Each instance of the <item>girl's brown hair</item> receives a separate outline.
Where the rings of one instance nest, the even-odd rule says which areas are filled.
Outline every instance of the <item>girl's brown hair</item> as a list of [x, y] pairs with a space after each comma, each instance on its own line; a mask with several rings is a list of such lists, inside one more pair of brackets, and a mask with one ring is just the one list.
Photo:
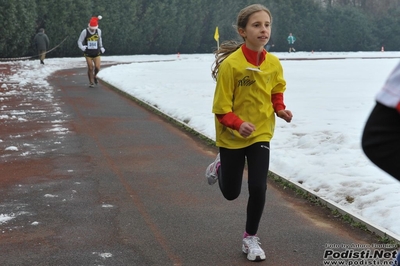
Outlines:
[[[240, 48], [243, 42], [231, 41], [226, 41], [220, 45], [219, 49], [214, 52], [216, 58], [214, 64], [213, 62], [212, 76], [215, 81], [217, 78], [219, 66], [224, 59], [239, 48]], [[272, 17], [271, 13], [268, 8], [260, 4], [253, 4], [242, 9], [239, 13], [237, 17], [237, 21], [235, 26], [236, 30], [242, 29], [246, 29], [245, 28], [248, 22], [249, 18], [253, 13], [261, 11], [265, 11], [269, 16], [271, 20], [272, 25]]]

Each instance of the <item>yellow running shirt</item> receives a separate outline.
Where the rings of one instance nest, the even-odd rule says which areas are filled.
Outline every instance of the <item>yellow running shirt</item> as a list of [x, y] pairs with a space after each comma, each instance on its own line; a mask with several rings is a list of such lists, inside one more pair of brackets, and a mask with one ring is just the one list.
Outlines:
[[224, 114], [232, 112], [242, 120], [254, 124], [256, 129], [249, 137], [244, 138], [236, 131], [221, 124], [215, 116], [216, 138], [216, 146], [225, 148], [236, 149], [246, 147], [258, 142], [265, 141], [269, 142], [273, 136], [275, 125], [275, 116], [273, 106], [271, 100], [271, 95], [277, 93], [283, 93], [286, 88], [286, 82], [283, 76], [283, 70], [279, 59], [274, 55], [267, 53], [264, 61], [258, 68], [247, 61], [241, 49], [239, 48], [222, 61], [219, 67], [212, 111], [215, 114]]

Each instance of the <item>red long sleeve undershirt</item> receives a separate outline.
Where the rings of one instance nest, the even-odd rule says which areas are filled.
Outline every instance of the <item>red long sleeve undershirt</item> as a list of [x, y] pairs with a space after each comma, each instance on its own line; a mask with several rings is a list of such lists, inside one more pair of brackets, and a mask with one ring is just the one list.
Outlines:
[[[233, 129], [238, 131], [241, 125], [244, 121], [242, 120], [236, 115], [232, 112], [228, 112], [230, 113], [222, 114], [216, 114], [218, 121], [225, 126]], [[283, 93], [277, 93], [272, 95], [272, 102], [274, 110], [276, 113], [281, 110], [285, 110], [285, 106], [283, 100]]]
[[[241, 125], [244, 121], [242, 120], [236, 115], [232, 112], [224, 114], [216, 114], [218, 121], [225, 126], [233, 129], [238, 131]], [[258, 65], [262, 63], [265, 59], [266, 55], [265, 49], [260, 55], [256, 52], [249, 49], [244, 45], [241, 46], [242, 50], [248, 62], [252, 63], [254, 65]], [[271, 99], [273, 106], [274, 110], [276, 113], [281, 110], [285, 110], [286, 106], [284, 104], [283, 93], [275, 93], [277, 94], [272, 94]], [[257, 62], [259, 59], [259, 63]]]

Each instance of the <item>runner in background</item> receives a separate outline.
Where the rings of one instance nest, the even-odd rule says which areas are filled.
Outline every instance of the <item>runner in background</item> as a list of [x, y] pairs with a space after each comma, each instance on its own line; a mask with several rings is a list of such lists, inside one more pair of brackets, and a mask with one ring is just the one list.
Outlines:
[[98, 84], [97, 74], [100, 70], [101, 60], [99, 56], [105, 52], [105, 48], [103, 47], [102, 38], [102, 33], [98, 26], [98, 20], [102, 19], [102, 15], [97, 17], [93, 17], [91, 18], [87, 28], [82, 31], [80, 35], [77, 43], [79, 48], [84, 52], [84, 56], [86, 59], [88, 70], [89, 86], [94, 88], [94, 84]]
[[296, 40], [296, 37], [291, 34], [293, 33], [289, 33], [289, 37], [288, 35], [287, 39], [289, 47], [289, 54], [291, 51], [295, 52], [296, 50], [294, 48], [294, 44]]
[[275, 46], [273, 40], [271, 36], [270, 36], [269, 40], [266, 45], [265, 48], [267, 52], [269, 52], [271, 48]]

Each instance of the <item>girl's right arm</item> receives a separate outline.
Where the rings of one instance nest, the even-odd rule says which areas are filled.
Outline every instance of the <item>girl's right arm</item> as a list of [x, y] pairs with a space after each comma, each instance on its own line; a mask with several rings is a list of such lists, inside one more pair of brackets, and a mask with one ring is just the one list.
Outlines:
[[255, 132], [255, 127], [252, 123], [246, 122], [242, 120], [232, 112], [230, 112], [226, 114], [216, 114], [218, 121], [225, 126], [238, 131], [241, 136], [245, 138], [251, 135], [254, 130]]
[[232, 112], [230, 112], [226, 114], [216, 114], [216, 116], [219, 122], [225, 126], [232, 129], [239, 131], [241, 124], [242, 126], [243, 121], [237, 116]]

